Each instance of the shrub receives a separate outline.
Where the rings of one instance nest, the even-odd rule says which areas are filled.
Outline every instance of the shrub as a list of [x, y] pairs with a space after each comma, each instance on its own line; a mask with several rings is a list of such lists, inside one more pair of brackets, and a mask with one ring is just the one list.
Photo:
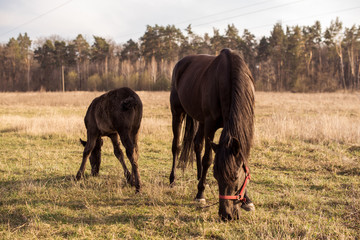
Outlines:
[[77, 85], [79, 78], [78, 80], [78, 75], [75, 71], [71, 71], [67, 73], [65, 81], [65, 89], [68, 90], [77, 90]]
[[162, 74], [157, 77], [156, 81], [153, 86], [152, 89], [156, 91], [165, 90], [170, 90], [170, 85], [171, 87], [170, 80], [169, 78], [164, 75], [166, 74]]
[[95, 74], [93, 75], [88, 78], [87, 85], [88, 90], [90, 90], [95, 91], [100, 89], [102, 84], [102, 81], [99, 75], [100, 74]]

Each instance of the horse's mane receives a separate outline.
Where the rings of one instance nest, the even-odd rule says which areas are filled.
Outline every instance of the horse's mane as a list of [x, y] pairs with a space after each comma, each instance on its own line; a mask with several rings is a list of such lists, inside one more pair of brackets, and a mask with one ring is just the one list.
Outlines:
[[229, 184], [233, 183], [236, 178], [238, 169], [243, 162], [247, 162], [250, 152], [253, 137], [254, 127], [254, 106], [255, 104], [253, 79], [252, 75], [243, 58], [238, 54], [228, 49], [224, 49], [220, 54], [226, 54], [230, 63], [229, 69], [231, 81], [231, 103], [228, 118], [224, 123], [223, 130], [221, 134], [219, 143], [220, 145], [225, 144], [226, 147], [230, 147], [233, 138], [237, 139], [240, 144], [239, 153], [238, 157], [232, 158], [231, 157], [222, 159], [217, 158], [213, 169]]

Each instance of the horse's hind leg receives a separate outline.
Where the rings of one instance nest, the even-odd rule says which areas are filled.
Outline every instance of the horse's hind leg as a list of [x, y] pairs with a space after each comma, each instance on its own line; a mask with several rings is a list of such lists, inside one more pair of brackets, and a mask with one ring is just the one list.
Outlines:
[[90, 134], [88, 134], [88, 139], [83, 152], [83, 156], [81, 165], [78, 172], [77, 171], [76, 179], [78, 180], [82, 179], [81, 178], [84, 174], [86, 162], [89, 156], [93, 150], [96, 144], [97, 136], [93, 136]]
[[124, 161], [124, 156], [122, 151], [120, 147], [120, 144], [118, 134], [113, 134], [109, 136], [112, 142], [114, 151], [114, 154], [117, 158], [121, 164], [123, 168], [124, 172], [124, 175], [128, 183], [131, 183], [131, 175]]
[[179, 146], [180, 140], [180, 133], [181, 129], [182, 121], [184, 117], [184, 114], [173, 114], [172, 119], [172, 129], [173, 133], [172, 150], [173, 159], [172, 168], [170, 176], [170, 184], [172, 184], [175, 180], [176, 163], [177, 161], [180, 150], [180, 144]]
[[201, 157], [201, 153], [203, 148], [204, 138], [204, 124], [200, 124], [197, 132], [194, 139], [194, 150], [196, 155], [197, 171], [197, 177], [198, 181], [201, 177], [202, 169]]
[[171, 93], [170, 98], [172, 117], [172, 129], [173, 133], [172, 150], [173, 159], [172, 168], [169, 180], [170, 180], [170, 184], [174, 183], [175, 177], [176, 164], [180, 150], [180, 133], [182, 124], [185, 114], [185, 113], [178, 98], [176, 91], [173, 90]]
[[135, 185], [136, 191], [136, 192], [140, 192], [141, 185], [140, 180], [140, 176], [138, 168], [138, 159], [137, 144], [136, 139], [137, 141], [137, 135], [130, 137], [130, 133], [131, 132], [126, 129], [119, 131], [120, 138], [126, 150], [126, 154], [132, 166], [132, 173], [131, 175], [133, 179], [133, 185]]
[[96, 141], [96, 144], [90, 156], [91, 172], [93, 176], [98, 176], [100, 167], [101, 159], [101, 148], [103, 144], [103, 139], [102, 141], [101, 137], [98, 137]]

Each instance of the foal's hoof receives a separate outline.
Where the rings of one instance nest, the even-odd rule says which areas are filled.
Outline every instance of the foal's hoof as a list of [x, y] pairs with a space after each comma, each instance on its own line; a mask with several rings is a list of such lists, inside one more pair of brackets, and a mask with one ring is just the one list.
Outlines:
[[135, 177], [131, 177], [131, 179], [129, 183], [133, 188], [134, 186], [137, 187], [136, 184]]
[[169, 188], [172, 188], [176, 186], [176, 182], [174, 181], [172, 182], [171, 182], [169, 186], [171, 187]]
[[169, 179], [170, 183], [170, 186], [174, 185], [175, 177], [171, 175]]
[[250, 203], [246, 204], [248, 203], [243, 203], [241, 206], [241, 208], [245, 210], [246, 211], [255, 211], [255, 205], [252, 203]]
[[126, 173], [125, 174], [126, 182], [132, 186], [134, 186], [134, 183], [132, 175], [128, 172]]

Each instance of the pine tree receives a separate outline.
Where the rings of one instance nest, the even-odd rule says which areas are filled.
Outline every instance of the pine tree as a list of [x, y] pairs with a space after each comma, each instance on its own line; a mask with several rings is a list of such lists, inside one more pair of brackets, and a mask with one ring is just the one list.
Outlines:
[[274, 89], [272, 90], [278, 90], [276, 91], [284, 90], [285, 86], [284, 85], [285, 78], [284, 80], [284, 71], [283, 66], [285, 58], [285, 51], [286, 47], [285, 42], [285, 35], [281, 24], [277, 23], [273, 28], [272, 32], [271, 30], [271, 35], [269, 39], [271, 52], [270, 50], [270, 52], [272, 63], [275, 70], [276, 80], [276, 85]]
[[87, 71], [89, 63], [90, 55], [90, 48], [89, 44], [84, 37], [80, 34], [79, 34], [73, 42], [75, 49], [77, 71], [79, 82], [79, 90], [83, 90], [83, 86], [86, 81], [88, 77], [88, 71]]

